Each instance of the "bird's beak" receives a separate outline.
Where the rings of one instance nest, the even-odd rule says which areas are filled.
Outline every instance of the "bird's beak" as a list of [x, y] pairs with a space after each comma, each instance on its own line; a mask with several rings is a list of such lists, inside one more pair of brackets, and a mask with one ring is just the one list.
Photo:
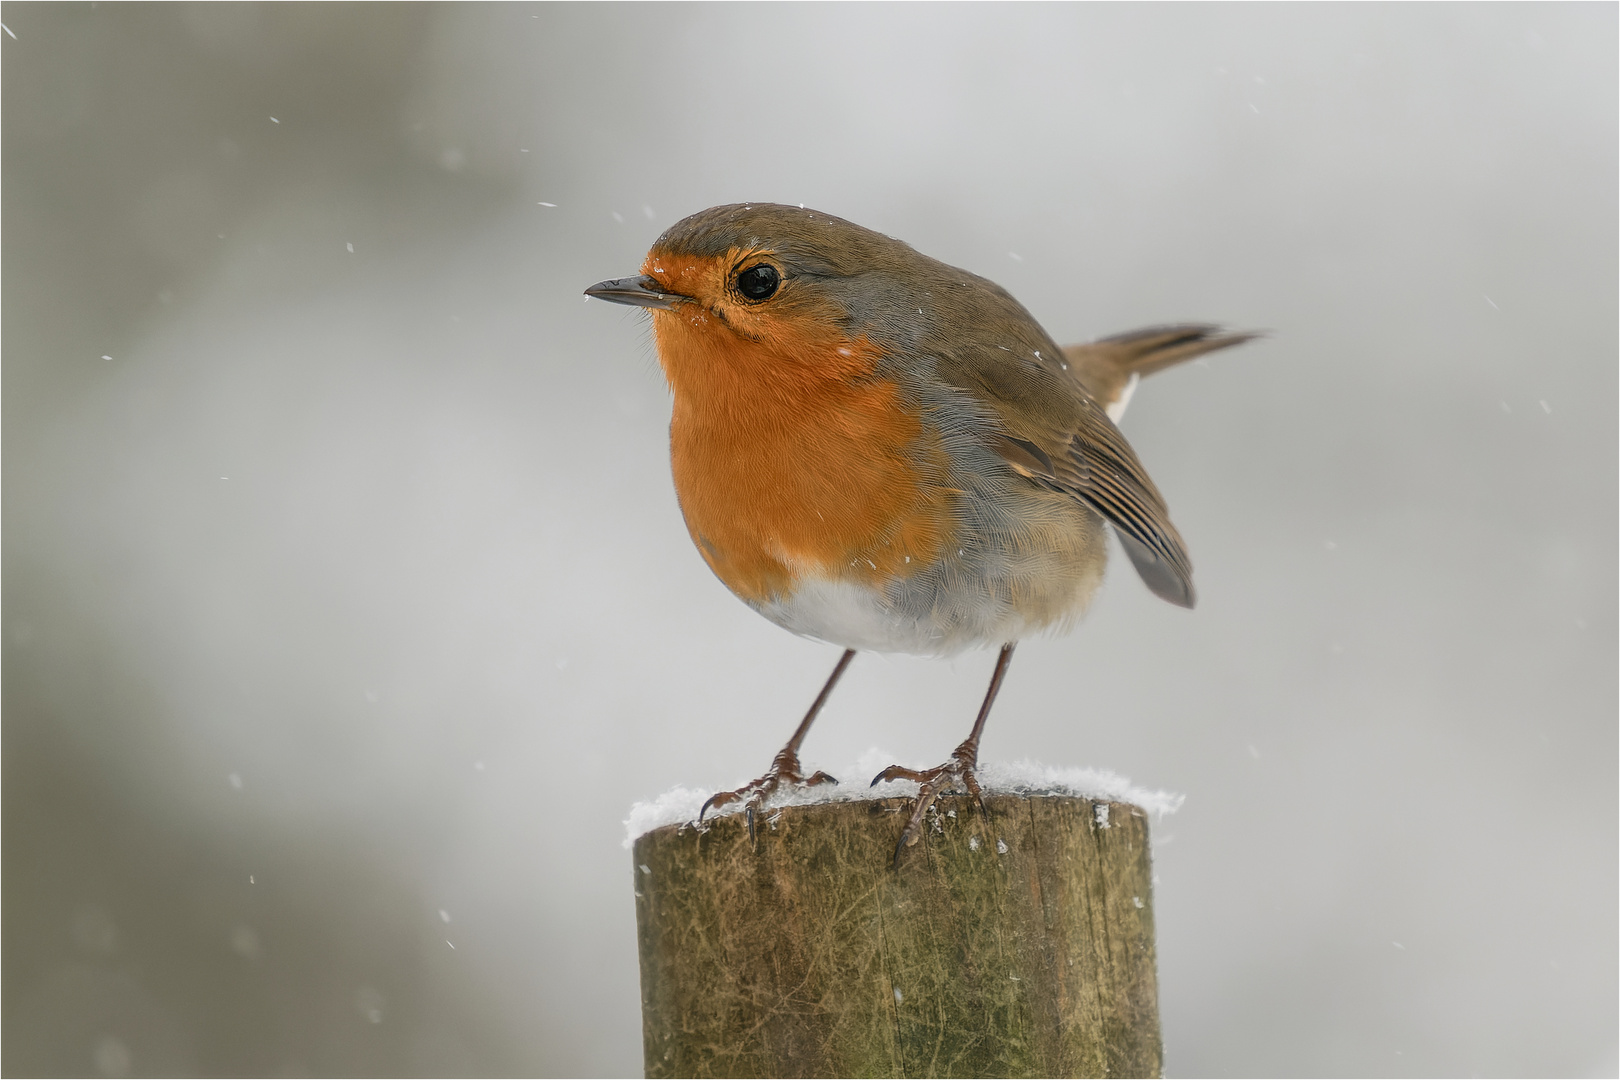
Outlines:
[[657, 281], [649, 276], [639, 275], [631, 277], [605, 280], [593, 285], [584, 290], [585, 295], [620, 304], [666, 310], [671, 309], [690, 298], [678, 294], [668, 293], [661, 290]]

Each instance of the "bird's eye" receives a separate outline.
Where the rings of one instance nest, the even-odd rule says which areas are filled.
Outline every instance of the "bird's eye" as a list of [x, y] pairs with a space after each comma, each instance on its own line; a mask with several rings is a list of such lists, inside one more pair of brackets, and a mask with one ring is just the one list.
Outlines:
[[774, 267], [768, 264], [760, 263], [743, 270], [737, 276], [737, 289], [744, 297], [754, 301], [762, 301], [770, 298], [780, 287], [780, 275]]

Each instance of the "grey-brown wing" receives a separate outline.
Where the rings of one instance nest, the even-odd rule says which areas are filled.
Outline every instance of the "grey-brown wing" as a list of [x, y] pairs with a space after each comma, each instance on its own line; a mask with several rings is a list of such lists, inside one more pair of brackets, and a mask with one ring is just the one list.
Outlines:
[[[1112, 524], [1139, 575], [1154, 593], [1172, 603], [1191, 608], [1195, 602], [1190, 559], [1161, 496], [1127, 441], [1051, 339], [1018, 303], [997, 286], [977, 278], [977, 287], [959, 296], [958, 303], [969, 315], [969, 332], [940, 335], [924, 343], [937, 358], [936, 376], [966, 392], [976, 407], [988, 407], [995, 419], [984, 432], [989, 444], [1016, 470], [1033, 481], [1079, 498]], [[1147, 362], [1153, 353], [1162, 353], [1164, 364], [1214, 347], [1211, 327], [1165, 327], [1098, 343], [1111, 361], [1115, 353]]]
[[1080, 421], [1065, 432], [1054, 431], [1033, 439], [1003, 434], [996, 445], [1003, 458], [1017, 471], [1037, 482], [1072, 494], [1086, 503], [1113, 525], [1123, 547], [1143, 581], [1156, 595], [1176, 605], [1192, 608], [1196, 601], [1191, 565], [1183, 539], [1170, 520], [1165, 502], [1128, 443], [1096, 402], [1087, 401]]

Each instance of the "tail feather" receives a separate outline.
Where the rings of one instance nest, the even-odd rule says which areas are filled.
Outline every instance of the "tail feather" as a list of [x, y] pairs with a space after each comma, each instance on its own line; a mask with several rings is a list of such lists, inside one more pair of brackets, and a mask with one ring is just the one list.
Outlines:
[[1095, 400], [1104, 406], [1116, 421], [1121, 414], [1138, 379], [1210, 352], [1238, 345], [1262, 336], [1261, 332], [1229, 331], [1217, 326], [1204, 324], [1182, 324], [1150, 327], [1108, 337], [1086, 344], [1064, 346], [1063, 351], [1073, 373]]

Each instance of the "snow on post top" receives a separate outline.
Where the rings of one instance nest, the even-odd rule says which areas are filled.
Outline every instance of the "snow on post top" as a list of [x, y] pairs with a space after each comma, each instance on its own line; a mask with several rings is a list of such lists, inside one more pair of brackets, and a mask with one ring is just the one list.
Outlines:
[[[1026, 761], [1014, 763], [983, 763], [977, 773], [985, 794], [1058, 795], [1130, 803], [1158, 817], [1177, 811], [1183, 803], [1185, 795], [1137, 787], [1130, 780], [1108, 770], [1076, 767], [1055, 767]], [[770, 808], [897, 797], [914, 797], [919, 785], [899, 779], [870, 787], [865, 779], [893, 761], [893, 756], [877, 749], [863, 754], [859, 762], [839, 775], [850, 778], [845, 782], [779, 789], [767, 803]], [[628, 850], [639, 836], [661, 827], [695, 820], [702, 805], [714, 791], [677, 786], [650, 801], [635, 803], [630, 809], [623, 846]], [[711, 818], [742, 812], [744, 804], [739, 802], [710, 813]]]

